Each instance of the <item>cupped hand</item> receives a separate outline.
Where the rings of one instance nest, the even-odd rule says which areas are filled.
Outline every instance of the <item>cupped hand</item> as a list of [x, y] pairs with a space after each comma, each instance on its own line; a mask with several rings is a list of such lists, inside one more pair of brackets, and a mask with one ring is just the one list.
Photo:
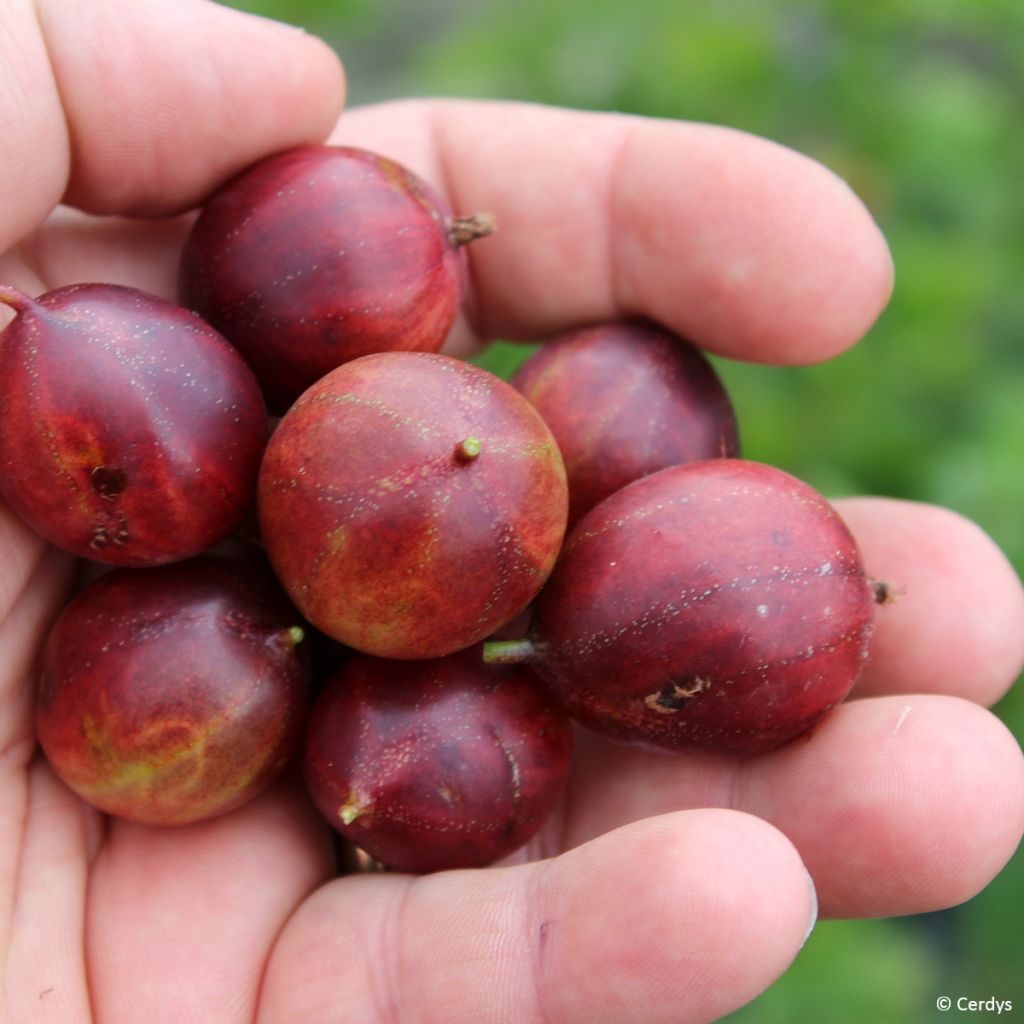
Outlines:
[[[372, 873], [336, 879], [330, 835], [292, 777], [235, 814], [168, 831], [106, 820], [69, 793], [36, 755], [32, 726], [32, 665], [42, 634], [66, 593], [72, 565], [0, 512], [0, 902], [0, 1019], [17, 1021], [339, 1021], [680, 1022], [712, 1019], [751, 999], [788, 967], [813, 921], [815, 890], [823, 913], [840, 916], [907, 914], [956, 904], [981, 890], [1010, 857], [1024, 829], [1024, 765], [1017, 742], [985, 708], [1013, 682], [1024, 658], [1024, 594], [1014, 571], [979, 528], [940, 508], [866, 497], [836, 503], [859, 539], [869, 574], [900, 581], [906, 593], [881, 613], [872, 663], [854, 696], [803, 739], [756, 759], [660, 755], [618, 747], [581, 732], [576, 766], [559, 813], [529, 846], [500, 867], [419, 877]], [[853, 194], [819, 165], [773, 144], [722, 128], [495, 103], [408, 101], [345, 113], [332, 137], [394, 156], [446, 190], [457, 211], [493, 210], [500, 232], [471, 249], [471, 292], [450, 346], [464, 355], [491, 336], [535, 338], [564, 327], [617, 315], [650, 315], [714, 352], [767, 363], [810, 362], [838, 354], [866, 331], [888, 298], [892, 271], [883, 239]], [[0, 186], [0, 279], [34, 293], [84, 279], [132, 284], [173, 298], [177, 256], [192, 207], [223, 178], [261, 155], [325, 137], [338, 117], [344, 85], [335, 57], [316, 39], [196, 0], [74, 5], [16, 0], [3, 26], [0, 105], [5, 131], [5, 171]]]

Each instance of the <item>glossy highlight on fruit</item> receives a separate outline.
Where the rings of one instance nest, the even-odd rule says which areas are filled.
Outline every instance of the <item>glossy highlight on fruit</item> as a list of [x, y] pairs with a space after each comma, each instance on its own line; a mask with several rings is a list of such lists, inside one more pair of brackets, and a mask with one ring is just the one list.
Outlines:
[[10, 287], [0, 286], [0, 300], [18, 313], [0, 336], [0, 492], [16, 513], [47, 540], [80, 556], [115, 565], [148, 567], [194, 556], [232, 533], [253, 502], [260, 458], [267, 438], [267, 415], [256, 380], [233, 347], [193, 313], [136, 289], [89, 283], [54, 290], [35, 300]]
[[73, 790], [100, 810], [132, 821], [157, 825], [186, 824], [227, 812], [257, 795], [279, 774], [299, 743], [308, 704], [308, 665], [301, 621], [270, 578], [233, 560], [205, 557], [149, 569], [115, 569], [97, 578], [70, 601], [49, 631], [41, 656], [36, 724], [40, 744], [55, 773]]
[[485, 666], [478, 646], [441, 659], [398, 662], [354, 654], [329, 682], [313, 707], [304, 749], [306, 783], [319, 809], [335, 829], [374, 858], [399, 871], [421, 872], [485, 865], [518, 849], [535, 834], [554, 809], [563, 789], [570, 762], [572, 735], [569, 721], [527, 667]]
[[645, 321], [616, 321], [570, 331], [546, 341], [520, 368], [510, 381], [538, 410], [554, 434], [565, 461], [570, 493], [570, 525], [603, 499], [635, 479], [683, 462], [740, 455], [737, 423], [730, 399], [713, 366], [699, 349], [656, 324]]
[[345, 364], [308, 389], [281, 420], [267, 447], [257, 488], [260, 531], [276, 573], [305, 618], [335, 639], [365, 653], [404, 660], [439, 657], [478, 642], [523, 610], [536, 594], [553, 567], [566, 528], [567, 490], [561, 457], [549, 430], [529, 403], [503, 380], [468, 363], [436, 353], [379, 353]]
[[179, 281], [181, 300], [219, 329], [241, 350], [259, 378], [271, 409], [281, 412], [315, 380], [348, 360], [377, 351], [438, 351], [457, 312], [465, 269], [464, 244], [490, 232], [493, 225], [486, 215], [456, 219], [444, 198], [413, 172], [385, 156], [352, 147], [311, 145], [266, 158], [225, 184], [206, 204], [187, 241], [182, 256]]
[[668, 468], [628, 485], [593, 509], [571, 531], [556, 569], [534, 606], [529, 639], [486, 645], [489, 660], [531, 662], [572, 716], [596, 730], [627, 741], [678, 749], [701, 747], [744, 754], [770, 749], [803, 732], [849, 692], [866, 663], [873, 629], [875, 598], [850, 532], [832, 507], [813, 488], [778, 469], [751, 461], [718, 459]]

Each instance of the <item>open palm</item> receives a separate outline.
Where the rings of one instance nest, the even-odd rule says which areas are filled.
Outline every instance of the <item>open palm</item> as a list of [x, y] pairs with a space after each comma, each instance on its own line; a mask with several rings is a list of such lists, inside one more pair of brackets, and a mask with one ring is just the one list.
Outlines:
[[[854, 696], [807, 737], [762, 758], [670, 757], [618, 747], [581, 732], [572, 781], [559, 812], [531, 844], [500, 867], [419, 878], [375, 873], [337, 878], [331, 836], [292, 777], [233, 815], [166, 831], [109, 820], [83, 806], [37, 758], [32, 728], [32, 662], [42, 634], [70, 585], [73, 565], [0, 510], [0, 952], [0, 1019], [16, 1021], [582, 1021], [710, 1020], [754, 997], [791, 963], [813, 914], [812, 875], [823, 913], [844, 916], [903, 914], [951, 905], [982, 889], [1010, 856], [1024, 827], [1024, 768], [1018, 744], [983, 707], [998, 698], [1021, 668], [1024, 597], [1014, 572], [978, 528], [943, 510], [875, 498], [837, 502], [861, 544], [869, 573], [903, 583], [907, 596], [882, 612], [872, 665]], [[534, 338], [567, 326], [618, 315], [647, 314], [722, 355], [771, 363], [823, 360], [858, 340], [886, 301], [892, 278], [885, 244], [856, 198], [824, 169], [782, 148], [725, 129], [512, 105], [415, 101], [345, 113], [333, 137], [391, 154], [447, 190], [457, 211], [494, 210], [500, 233], [472, 249], [471, 293], [450, 345], [464, 355], [490, 336]], [[333, 55], [313, 39], [203, 3], [119, 1], [103, 5], [13, 4], [0, 71], [0, 114], [5, 125], [5, 173], [0, 194], [0, 279], [34, 293], [84, 279], [132, 284], [170, 297], [188, 209], [225, 176], [262, 154], [325, 137], [338, 116], [344, 86]], [[62, 199], [103, 218], [53, 207]]]

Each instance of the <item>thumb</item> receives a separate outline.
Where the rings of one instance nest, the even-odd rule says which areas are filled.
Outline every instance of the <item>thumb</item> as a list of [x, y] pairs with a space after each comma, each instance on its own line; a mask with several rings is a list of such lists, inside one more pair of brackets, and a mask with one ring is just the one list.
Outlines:
[[4, 173], [0, 178], [0, 253], [30, 231], [62, 200], [92, 212], [154, 216], [177, 212], [199, 203], [220, 180], [266, 153], [325, 138], [338, 117], [344, 96], [344, 79], [338, 59], [324, 43], [295, 29], [200, 0], [111, 0], [100, 3], [69, 4], [60, 0], [8, 0], [0, 46], [0, 119], [4, 127]]
[[806, 936], [813, 911], [813, 892], [797, 852], [782, 834], [760, 819], [731, 810], [682, 811], [640, 821], [606, 834], [552, 860], [506, 868], [444, 872], [421, 878], [373, 873], [336, 880], [316, 892], [292, 917], [277, 942], [264, 978], [258, 1021], [471, 1021], [510, 1022], [555, 1021], [584, 1024], [689, 1024], [716, 1019], [755, 997], [787, 968]]

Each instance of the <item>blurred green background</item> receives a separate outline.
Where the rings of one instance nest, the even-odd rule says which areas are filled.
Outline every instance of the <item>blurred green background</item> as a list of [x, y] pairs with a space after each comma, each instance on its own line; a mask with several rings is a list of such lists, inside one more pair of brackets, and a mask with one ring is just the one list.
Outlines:
[[[352, 106], [405, 95], [493, 96], [723, 123], [770, 137], [819, 159], [848, 180], [871, 209], [890, 242], [898, 274], [892, 304], [860, 346], [824, 366], [784, 370], [717, 362], [735, 400], [747, 455], [785, 468], [830, 494], [878, 493], [943, 503], [978, 521], [1024, 571], [1024, 287], [1024, 3], [1007, 0], [914, 0], [875, 4], [857, 0], [758, 3], [753, 0], [337, 0], [244, 0], [233, 5], [298, 24], [330, 41], [346, 63]], [[817, 1021], [885, 1024], [940, 1020], [934, 999], [942, 994], [1013, 999], [1015, 1016], [1024, 1012], [1024, 856], [1019, 855], [987, 891], [961, 908], [902, 920], [821, 923], [787, 976], [730, 1020], [741, 1022]], [[1024, 734], [1024, 685], [997, 708], [1019, 738]], [[518, 346], [497, 349], [491, 367], [506, 371], [526, 353]]]

